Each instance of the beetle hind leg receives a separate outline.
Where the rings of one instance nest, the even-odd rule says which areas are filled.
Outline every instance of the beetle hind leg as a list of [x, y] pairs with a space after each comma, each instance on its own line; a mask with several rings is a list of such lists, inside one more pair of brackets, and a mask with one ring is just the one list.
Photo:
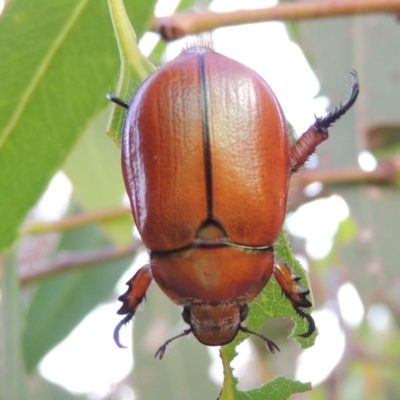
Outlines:
[[354, 105], [359, 93], [359, 83], [357, 75], [355, 71], [351, 72], [353, 79], [353, 84], [348, 100], [338, 106], [334, 110], [324, 117], [316, 117], [315, 123], [309, 127], [307, 131], [303, 133], [291, 149], [291, 173], [295, 172], [302, 167], [309, 157], [316, 150], [317, 146], [328, 138], [328, 128], [343, 115]]
[[305, 318], [307, 321], [309, 326], [307, 331], [299, 336], [306, 338], [312, 335], [315, 330], [315, 323], [312, 317], [308, 313], [303, 310], [303, 308], [307, 308], [312, 306], [311, 302], [306, 297], [310, 292], [306, 287], [302, 286], [299, 282], [301, 278], [284, 263], [279, 261], [274, 267], [274, 275], [281, 288], [284, 295], [291, 303], [294, 309], [300, 317]]
[[114, 331], [114, 340], [118, 347], [122, 348], [126, 347], [120, 343], [119, 334], [120, 329], [132, 319], [138, 307], [145, 297], [146, 292], [153, 278], [150, 269], [150, 264], [147, 264], [138, 270], [134, 276], [127, 282], [128, 290], [117, 299], [123, 303], [121, 307], [117, 312], [117, 314], [122, 315], [127, 314], [117, 325]]
[[321, 131], [328, 128], [337, 120], [347, 112], [354, 104], [358, 96], [359, 92], [359, 82], [357, 73], [352, 69], [351, 74], [354, 80], [349, 97], [343, 104], [341, 103], [336, 107], [329, 114], [324, 117], [317, 117], [314, 125], [317, 130]]

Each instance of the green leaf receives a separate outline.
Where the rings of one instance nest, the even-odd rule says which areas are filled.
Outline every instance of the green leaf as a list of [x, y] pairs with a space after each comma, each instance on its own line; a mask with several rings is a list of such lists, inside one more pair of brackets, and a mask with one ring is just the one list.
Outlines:
[[240, 394], [238, 399], [249, 400], [285, 400], [289, 398], [292, 394], [297, 393], [302, 393], [311, 390], [311, 383], [303, 383], [296, 381], [283, 377], [278, 377], [259, 388], [248, 391]]
[[68, 0], [53, 2], [15, 0], [7, 5], [0, 19], [0, 42], [8, 44], [0, 47], [0, 67], [2, 100], [0, 106], [0, 192], [4, 194], [0, 200], [0, 249], [10, 244], [16, 237], [18, 228], [27, 213], [41, 195], [50, 179], [59, 168], [79, 137], [91, 120], [106, 104], [105, 95], [107, 87], [114, 81], [118, 63], [118, 55], [110, 51], [105, 53], [103, 49], [113, 49], [113, 40], [106, 6], [103, 2], [83, 0]]
[[[116, 81], [120, 64], [109, 13], [106, 2], [97, 0], [61, 0], [55, 1], [29, 0], [15, 0], [7, 3], [0, 19], [0, 94], [0, 191], [2, 195], [0, 201], [0, 251], [10, 245], [17, 237], [18, 229], [28, 212], [37, 201], [55, 172], [61, 168], [67, 156], [87, 127], [107, 105], [106, 94]], [[151, 20], [155, 1], [138, 0], [126, 3], [129, 13], [135, 16], [141, 35]], [[137, 9], [144, 13], [138, 16]]]
[[25, 373], [21, 344], [23, 313], [20, 297], [19, 285], [17, 272], [16, 253], [11, 251], [6, 255], [2, 279], [0, 311], [0, 399], [25, 400], [29, 398], [28, 379]]
[[227, 356], [223, 350], [221, 352], [221, 357], [223, 361], [224, 369], [224, 387], [218, 400], [287, 400], [292, 394], [305, 392], [311, 390], [311, 383], [303, 383], [283, 377], [278, 377], [272, 380], [258, 388], [243, 392], [236, 389], [238, 383], [237, 379], [233, 376], [232, 371], [229, 365], [232, 360]]

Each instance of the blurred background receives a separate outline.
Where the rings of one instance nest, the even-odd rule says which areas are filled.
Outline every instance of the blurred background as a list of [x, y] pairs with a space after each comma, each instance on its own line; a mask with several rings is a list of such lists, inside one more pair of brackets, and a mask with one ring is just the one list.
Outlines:
[[[106, 134], [110, 108], [104, 95], [115, 92], [119, 68], [119, 58], [106, 1], [15, 1], [7, 3], [0, 18], [0, 128], [0, 212], [3, 255], [0, 261], [0, 376], [0, 396], [7, 400], [22, 399], [217, 399], [224, 378], [217, 349], [203, 347], [191, 335], [172, 344], [161, 362], [152, 357], [163, 341], [186, 328], [177, 309], [153, 283], [133, 322], [121, 330], [121, 341], [129, 348], [122, 350], [116, 347], [111, 335], [120, 318], [118, 296], [126, 291], [125, 283], [148, 258], [133, 227], [120, 169], [119, 150]], [[278, 344], [282, 352], [271, 356], [258, 339], [243, 341], [232, 364], [241, 390], [253, 389], [280, 374], [313, 384], [313, 391], [291, 396], [295, 399], [400, 399], [400, 292], [399, 199], [398, 176], [400, 128], [400, 25], [393, 15], [370, 15], [285, 23], [268, 22], [215, 29], [211, 35], [215, 50], [252, 68], [265, 78], [281, 103], [294, 136], [300, 136], [315, 120], [347, 98], [352, 82], [350, 71], [357, 70], [362, 88], [356, 105], [330, 129], [330, 136], [292, 181], [286, 224], [294, 252], [310, 277], [315, 306], [313, 314], [319, 333], [314, 346], [303, 351], [293, 339], [287, 339], [294, 325], [290, 319], [272, 319], [260, 330]], [[153, 16], [168, 16], [176, 11], [209, 9], [218, 12], [273, 6], [278, 2], [257, 0], [124, 1], [138, 37], [140, 50], [158, 66], [178, 55], [188, 38], [167, 44], [157, 34], [148, 31]]]

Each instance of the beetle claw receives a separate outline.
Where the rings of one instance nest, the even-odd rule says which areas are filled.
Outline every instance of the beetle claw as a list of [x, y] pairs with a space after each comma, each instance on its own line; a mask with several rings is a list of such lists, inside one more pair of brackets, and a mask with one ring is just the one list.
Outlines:
[[314, 125], [318, 132], [322, 132], [324, 130], [328, 129], [331, 125], [348, 111], [354, 104], [358, 96], [359, 92], [359, 82], [357, 72], [353, 70], [350, 72], [353, 77], [353, 83], [351, 91], [349, 97], [344, 104], [340, 103], [339, 106], [335, 107], [334, 110], [324, 117], [316, 117], [316, 121], [315, 121]]
[[158, 358], [157, 357], [161, 360], [163, 357], [165, 353], [167, 345], [165, 344], [163, 344], [157, 351], [154, 356], [154, 358]]
[[116, 344], [119, 348], [123, 349], [128, 347], [120, 343], [119, 335], [120, 329], [125, 325], [133, 318], [134, 314], [134, 312], [132, 313], [130, 313], [121, 320], [117, 325], [114, 330], [113, 337]]
[[272, 354], [275, 354], [275, 350], [278, 350], [276, 351], [280, 352], [280, 350], [278, 346], [272, 341], [267, 338], [266, 339], [265, 341], [269, 350]]
[[317, 146], [328, 138], [328, 128], [341, 117], [354, 105], [359, 93], [359, 83], [357, 75], [355, 71], [351, 71], [354, 80], [349, 97], [343, 104], [341, 103], [332, 111], [324, 117], [315, 117], [315, 122], [307, 131], [303, 133], [291, 149], [291, 173], [295, 172], [301, 167], [302, 167], [309, 157], [316, 150]]
[[119, 342], [119, 330], [132, 319], [135, 314], [136, 310], [145, 297], [146, 291], [152, 280], [152, 277], [149, 264], [146, 264], [136, 272], [136, 273], [127, 283], [128, 289], [125, 293], [118, 297], [118, 300], [123, 303], [121, 307], [116, 313], [120, 315], [127, 314], [117, 325], [114, 330], [113, 338], [118, 347], [123, 348], [127, 348]]
[[299, 308], [295, 309], [299, 316], [306, 319], [309, 325], [307, 332], [299, 335], [297, 335], [303, 338], [307, 338], [311, 336], [315, 331], [316, 330], [315, 323], [314, 319], [310, 315]]

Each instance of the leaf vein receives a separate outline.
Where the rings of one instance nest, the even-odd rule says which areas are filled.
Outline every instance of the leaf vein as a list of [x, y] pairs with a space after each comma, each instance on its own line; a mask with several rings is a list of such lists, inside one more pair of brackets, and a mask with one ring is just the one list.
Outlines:
[[26, 89], [22, 95], [17, 107], [15, 109], [7, 125], [5, 126], [4, 131], [0, 139], [0, 148], [4, 147], [5, 143], [8, 139], [21, 116], [32, 95], [37, 87], [41, 79], [45, 74], [54, 56], [63, 43], [65, 39], [86, 6], [90, 0], [81, 0], [75, 8], [73, 12], [60, 31], [58, 36], [56, 36], [51, 47], [49, 49], [47, 53], [38, 67]]

